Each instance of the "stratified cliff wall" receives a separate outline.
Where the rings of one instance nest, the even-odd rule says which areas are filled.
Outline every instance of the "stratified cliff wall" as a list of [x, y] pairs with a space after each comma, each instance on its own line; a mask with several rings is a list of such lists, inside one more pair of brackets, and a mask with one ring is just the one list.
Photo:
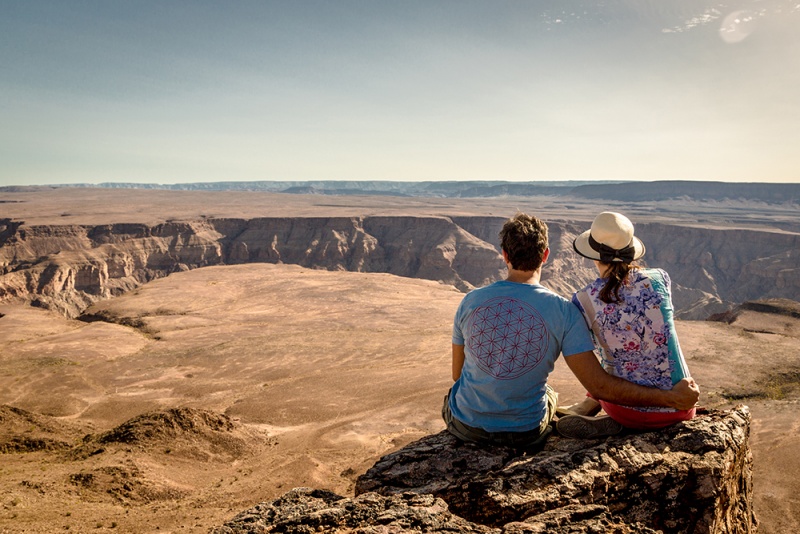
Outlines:
[[123, 293], [151, 280], [179, 271], [214, 265], [256, 262], [299, 264], [311, 268], [368, 272], [386, 272], [401, 276], [438, 280], [465, 290], [497, 280], [502, 274], [502, 265], [496, 248], [465, 231], [446, 218], [384, 217], [344, 218], [287, 218], [223, 219], [167, 223], [157, 225], [125, 224], [94, 226], [26, 226], [4, 221], [3, 245], [0, 249], [0, 301], [22, 301], [55, 310], [73, 318], [94, 302]]
[[[466, 291], [501, 278], [505, 272], [497, 246], [497, 235], [505, 219], [498, 217], [373, 217], [210, 219], [152, 225], [136, 224], [28, 226], [18, 221], [0, 219], [0, 302], [20, 301], [56, 310], [72, 318], [96, 301], [118, 295], [173, 272], [213, 265], [259, 262], [296, 264], [311, 268], [365, 272], [384, 272], [401, 276], [437, 280]], [[646, 264], [665, 268], [672, 277], [678, 318], [702, 319], [748, 300], [780, 298], [800, 300], [800, 234], [732, 229], [707, 229], [657, 224], [639, 224], [636, 232], [647, 245]], [[572, 252], [572, 241], [585, 225], [554, 221], [548, 225], [552, 253], [543, 274], [543, 283], [565, 297], [597, 276], [593, 264]]]
[[7, 238], [0, 251], [0, 301], [26, 301], [34, 305], [56, 310], [72, 318], [94, 302], [131, 290], [149, 281], [178, 271], [222, 263], [222, 249], [217, 232], [208, 223], [169, 223], [152, 226], [136, 224], [121, 224], [94, 226], [21, 226]]
[[649, 224], [638, 224], [635, 231], [647, 246], [646, 263], [667, 270], [673, 280], [674, 303], [680, 317], [705, 318], [712, 312], [722, 311], [745, 301], [772, 298], [800, 299], [800, 235], [793, 233], [772, 232], [740, 229], [715, 229]]

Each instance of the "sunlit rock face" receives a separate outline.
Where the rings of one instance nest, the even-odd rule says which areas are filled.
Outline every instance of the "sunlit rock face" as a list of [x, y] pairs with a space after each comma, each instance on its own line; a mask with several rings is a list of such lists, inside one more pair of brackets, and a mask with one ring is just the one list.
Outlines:
[[[73, 318], [94, 302], [127, 292], [149, 281], [172, 273], [206, 266], [260, 262], [296, 264], [311, 268], [363, 272], [384, 272], [400, 276], [436, 280], [464, 291], [490, 283], [506, 275], [497, 244], [504, 217], [369, 217], [305, 217], [238, 219], [227, 218], [157, 224], [63, 225], [28, 226], [8, 219], [0, 220], [0, 302], [22, 301], [58, 311]], [[685, 319], [704, 319], [750, 299], [781, 298], [800, 300], [800, 235], [760, 230], [698, 228], [651, 223], [637, 225], [637, 234], [648, 245], [643, 264], [666, 269], [672, 278], [676, 316]], [[574, 254], [571, 242], [587, 225], [557, 221], [549, 223], [551, 255], [542, 273], [542, 284], [567, 297], [597, 276], [593, 263]]]
[[386, 272], [400, 276], [437, 280], [466, 291], [501, 278], [504, 269], [496, 247], [474, 236], [446, 218], [427, 217], [277, 218], [204, 220], [190, 223], [166, 223], [157, 225], [51, 226], [24, 227], [6, 224], [0, 256], [0, 301], [25, 301], [75, 317], [95, 301], [123, 293], [151, 280], [179, 271], [213, 265], [259, 262], [296, 264], [312, 268], [364, 272]]

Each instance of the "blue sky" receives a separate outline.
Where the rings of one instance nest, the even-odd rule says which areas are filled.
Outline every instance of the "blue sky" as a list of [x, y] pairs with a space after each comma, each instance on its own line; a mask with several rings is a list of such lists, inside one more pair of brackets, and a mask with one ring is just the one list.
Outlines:
[[800, 0], [742, 0], [725, 4], [700, 0], [550, 0], [437, 1], [433, 0], [217, 1], [74, 1], [0, 0], [0, 185], [119, 182], [166, 183], [238, 180], [694, 180], [800, 182]]

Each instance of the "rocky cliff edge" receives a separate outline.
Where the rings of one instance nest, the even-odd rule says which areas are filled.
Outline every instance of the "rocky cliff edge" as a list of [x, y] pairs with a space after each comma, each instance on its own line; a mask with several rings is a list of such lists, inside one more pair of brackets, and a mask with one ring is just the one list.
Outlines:
[[752, 505], [752, 456], [749, 445], [750, 413], [746, 406], [727, 411], [705, 411], [696, 418], [660, 431], [622, 435], [602, 440], [580, 440], [552, 437], [540, 453], [529, 455], [503, 447], [484, 448], [458, 441], [446, 432], [428, 436], [380, 459], [374, 466], [358, 479], [355, 498], [347, 498], [322, 490], [298, 487], [270, 503], [261, 503], [211, 531], [215, 534], [279, 532], [309, 533], [322, 531], [329, 532], [398, 533], [402, 532], [571, 533], [582, 532], [651, 533], [656, 532], [755, 533], [757, 524]]

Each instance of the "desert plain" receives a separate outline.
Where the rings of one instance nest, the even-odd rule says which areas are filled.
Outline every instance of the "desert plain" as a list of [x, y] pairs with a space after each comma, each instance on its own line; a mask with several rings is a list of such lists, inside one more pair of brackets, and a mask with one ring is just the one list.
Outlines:
[[[9, 299], [0, 304], [0, 532], [204, 532], [257, 503], [273, 499], [293, 487], [310, 486], [352, 496], [354, 480], [384, 454], [443, 428], [439, 406], [450, 384], [450, 337], [452, 318], [463, 293], [451, 284], [384, 273], [318, 269], [285, 263], [252, 262], [179, 271], [91, 305], [85, 314], [115, 320], [78, 320], [54, 311]], [[197, 220], [210, 217], [508, 216], [519, 210], [587, 228], [595, 213], [609, 208], [625, 212], [637, 223], [684, 219], [687, 226], [726, 228], [736, 226], [775, 226], [775, 232], [793, 233], [800, 225], [796, 210], [762, 204], [685, 202], [625, 204], [575, 199], [567, 210], [559, 198], [442, 199], [247, 193], [45, 189], [0, 194], [2, 216], [31, 225], [86, 225]], [[765, 309], [739, 309], [724, 321], [678, 320], [678, 335], [690, 369], [702, 390], [700, 404], [713, 409], [747, 404], [752, 412], [751, 442], [754, 458], [754, 503], [761, 533], [797, 532], [800, 526], [800, 303], [772, 298]], [[561, 359], [550, 381], [565, 405], [580, 400], [584, 392]]]

